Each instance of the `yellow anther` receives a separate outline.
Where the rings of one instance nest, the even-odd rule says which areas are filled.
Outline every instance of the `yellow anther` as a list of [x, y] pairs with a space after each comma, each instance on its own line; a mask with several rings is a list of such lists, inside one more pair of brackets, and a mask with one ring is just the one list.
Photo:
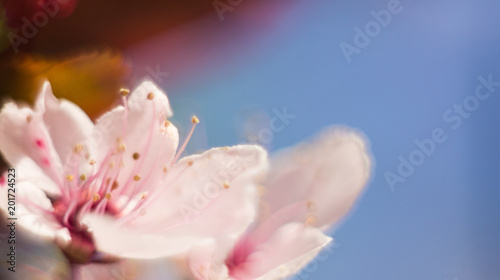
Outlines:
[[230, 185], [229, 182], [225, 181], [223, 184], [224, 189], [229, 189]]
[[120, 152], [124, 152], [126, 149], [126, 145], [123, 143], [122, 143], [118, 145], [117, 151]]
[[130, 90], [125, 88], [121, 88], [123, 89], [120, 89], [120, 94], [122, 97], [126, 97], [129, 93], [130, 95]]
[[91, 159], [89, 162], [90, 165], [94, 165], [96, 163], [95, 159]]
[[136, 152], [136, 154], [135, 152], [132, 156], [134, 160], [138, 160], [140, 158], [140, 154]]
[[167, 120], [166, 119], [163, 123], [164, 128], [165, 127], [169, 127], [167, 126], [171, 125], [171, 122]]
[[113, 161], [112, 160], [109, 164], [109, 166], [111, 169], [115, 167], [115, 162]]
[[155, 96], [153, 92], [150, 92], [149, 94], [148, 92], [147, 99], [150, 100], [154, 99]]
[[187, 162], [188, 166], [192, 166], [194, 163], [194, 161], [190, 160], [188, 161]]
[[83, 147], [84, 148], [82, 144], [77, 144], [74, 149], [75, 154], [76, 153], [79, 153], [83, 151]]
[[110, 193], [106, 193], [105, 196], [106, 199], [109, 200], [112, 198], [112, 194]]
[[114, 181], [112, 185], [111, 190], [116, 190], [118, 187], [119, 186], [117, 181]]
[[95, 202], [99, 201], [101, 197], [100, 196], [98, 193], [94, 193], [92, 197], [93, 202]]
[[74, 176], [70, 174], [66, 176], [66, 179], [71, 182], [73, 180]]
[[135, 175], [134, 178], [135, 181], [137, 181], [141, 180], [141, 176], [139, 175]]
[[142, 200], [143, 198], [143, 200], [147, 198], [147, 193], [143, 193], [141, 197]]
[[200, 122], [198, 118], [195, 116], [193, 116], [191, 121], [192, 121], [193, 124], [198, 124]]
[[80, 181], [82, 181], [86, 180], [86, 175], [85, 174], [81, 174], [80, 179]]
[[305, 224], [309, 226], [315, 226], [317, 222], [317, 218], [314, 215], [310, 214], [306, 217], [306, 219]]

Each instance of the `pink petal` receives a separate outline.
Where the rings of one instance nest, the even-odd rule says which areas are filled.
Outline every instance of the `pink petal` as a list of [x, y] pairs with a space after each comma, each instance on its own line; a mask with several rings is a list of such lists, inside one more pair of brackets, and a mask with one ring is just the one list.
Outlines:
[[82, 144], [88, 137], [94, 126], [92, 122], [85, 112], [72, 102], [65, 100], [59, 100], [53, 95], [49, 81], [44, 83], [43, 88], [36, 102], [36, 111], [43, 115], [43, 119], [50, 134], [52, 140], [61, 160], [65, 161], [70, 153], [72, 153], [77, 144]]
[[[229, 237], [235, 240], [241, 235], [255, 218], [256, 194], [256, 177], [262, 174], [267, 167], [266, 154], [259, 146], [236, 146], [231, 148], [216, 148], [199, 155], [187, 157], [178, 162], [168, 173], [165, 181], [161, 187], [160, 193], [150, 193], [141, 211], [143, 215], [129, 221], [125, 224], [119, 225], [103, 218], [90, 215], [87, 219], [89, 224], [92, 228], [98, 248], [105, 252], [126, 257], [141, 258], [150, 258], [181, 253], [189, 250], [192, 246], [211, 239]], [[130, 218], [124, 216], [124, 221]]]
[[26, 157], [30, 158], [55, 182], [59, 182], [61, 178], [62, 166], [61, 161], [56, 151], [49, 133], [40, 114], [34, 112], [28, 108], [20, 108], [13, 103], [6, 103], [0, 113], [0, 150], [7, 161], [11, 166], [16, 166], [20, 160]]
[[[16, 225], [19, 225], [26, 230], [35, 234], [38, 236], [49, 239], [55, 239], [58, 234], [63, 228], [53, 215], [54, 210], [50, 201], [47, 197], [45, 193], [34, 184], [30, 182], [18, 181], [16, 185], [16, 198], [15, 217], [18, 217], [15, 221]], [[9, 217], [13, 217], [9, 214], [12, 209], [9, 209], [7, 200], [8, 196], [7, 186], [3, 185], [0, 189], [2, 197], [0, 201], [0, 209]]]
[[299, 222], [306, 222], [312, 225], [325, 229], [338, 222], [350, 209], [366, 185], [370, 172], [370, 159], [364, 139], [358, 132], [345, 128], [327, 129], [322, 135], [310, 144], [305, 144], [282, 152], [271, 161], [272, 169], [267, 180], [268, 193], [265, 198], [271, 215], [275, 214], [285, 207], [291, 205], [302, 205], [299, 210], [289, 214], [289, 219]]
[[[166, 117], [172, 114], [167, 97], [150, 82], [145, 82], [130, 95], [127, 103], [128, 111], [121, 105], [102, 116], [97, 122], [95, 128], [90, 137], [91, 144], [98, 148], [97, 164], [102, 166], [115, 165], [119, 173], [116, 180], [119, 184], [118, 192], [127, 192], [130, 196], [134, 192], [131, 188], [139, 189], [145, 191], [157, 186], [159, 181], [164, 177], [164, 169], [169, 167], [178, 145], [179, 139], [178, 132], [174, 125], [166, 121]], [[132, 187], [133, 179], [137, 175], [141, 177], [140, 185]], [[110, 158], [109, 154], [117, 154]]]
[[236, 279], [244, 280], [257, 279], [263, 280], [272, 279], [282, 279], [296, 273], [315, 257], [319, 251], [327, 245], [332, 239], [324, 234], [318, 229], [306, 226], [300, 223], [290, 223], [280, 227], [270, 238], [267, 242], [257, 245], [253, 253], [249, 255], [245, 262], [231, 268], [230, 275]]

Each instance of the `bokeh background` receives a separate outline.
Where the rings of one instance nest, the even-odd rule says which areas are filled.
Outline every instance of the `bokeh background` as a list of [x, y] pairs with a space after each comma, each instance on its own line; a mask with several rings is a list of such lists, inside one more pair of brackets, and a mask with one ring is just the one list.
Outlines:
[[[500, 130], [500, 87], [496, 87], [489, 97], [468, 114], [456, 130], [443, 118], [445, 112], [474, 94], [480, 76], [500, 82], [500, 1], [399, 0], [400, 12], [391, 16], [390, 22], [372, 37], [369, 43], [347, 59], [339, 46], [343, 43], [353, 45], [357, 27], [362, 29], [374, 19], [372, 11], [378, 12], [397, 2], [388, 0], [330, 1], [243, 1], [220, 16], [209, 0], [195, 12], [180, 13], [177, 20], [165, 10], [158, 9], [157, 18], [151, 16], [149, 9], [136, 7], [120, 9], [120, 4], [87, 7], [98, 10], [96, 20], [82, 16], [85, 0], [81, 0], [72, 14], [62, 19], [54, 18], [55, 23], [75, 20], [74, 25], [44, 27], [25, 47], [24, 54], [46, 61], [84, 52], [94, 54], [97, 45], [98, 53], [120, 58], [111, 88], [125, 85], [133, 87], [145, 77], [155, 80], [169, 95], [175, 114], [173, 123], [185, 129], [180, 132], [186, 134], [193, 113], [202, 121], [188, 147], [188, 152], [245, 142], [256, 142], [265, 146], [272, 152], [304, 140], [330, 125], [343, 124], [362, 130], [370, 140], [375, 163], [372, 179], [365, 193], [346, 221], [332, 233], [336, 243], [327, 259], [309, 267], [301, 279], [359, 279], [454, 280], [497, 279], [500, 274], [500, 164]], [[414, 141], [428, 139], [436, 128], [442, 129], [447, 137], [405, 180], [390, 187], [385, 175], [388, 171], [397, 174], [401, 156], [407, 160], [410, 153], [418, 148]], [[295, 116], [283, 131], [274, 133], [272, 139], [259, 137], [259, 132], [269, 127], [269, 119], [284, 109]], [[4, 56], [5, 73], [13, 73], [8, 67], [18, 68], [19, 55], [5, 49]], [[97, 28], [90, 31], [70, 29], [86, 20]], [[113, 9], [127, 21], [114, 21], [116, 17], [98, 17]], [[169, 273], [157, 265], [157, 275], [149, 276], [151, 280]], [[145, 1], [143, 5], [159, 5], [159, 1]], [[74, 92], [74, 98], [81, 98], [86, 93]], [[10, 79], [27, 79], [23, 74]], [[35, 76], [32, 64], [29, 77]], [[69, 86], [61, 85], [61, 92]]]

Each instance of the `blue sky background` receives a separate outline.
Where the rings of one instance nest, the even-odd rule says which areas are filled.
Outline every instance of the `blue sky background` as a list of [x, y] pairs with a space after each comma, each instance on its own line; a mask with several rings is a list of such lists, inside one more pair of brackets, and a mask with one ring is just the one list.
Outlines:
[[[342, 42], [353, 44], [356, 26], [363, 29], [373, 18], [369, 11], [385, 10], [389, 1], [325, 1], [299, 1], [281, 12], [273, 27], [250, 35], [241, 32], [236, 39], [245, 43], [234, 48], [222, 47], [210, 50], [219, 58], [203, 62], [196, 74], [178, 82], [168, 78], [162, 85], [170, 94], [177, 124], [189, 129], [190, 116], [195, 112], [203, 121], [189, 146], [190, 151], [215, 146], [231, 145], [244, 141], [240, 136], [245, 111], [257, 109], [271, 117], [275, 108], [280, 110], [284, 107], [297, 117], [281, 132], [275, 134], [269, 149], [276, 150], [306, 139], [332, 124], [344, 124], [360, 129], [369, 138], [376, 163], [371, 182], [357, 207], [333, 235], [338, 246], [310, 275], [310, 279], [369, 279], [442, 280], [497, 279], [500, 275], [500, 224], [499, 133], [500, 86], [455, 130], [443, 118], [443, 113], [474, 93], [479, 77], [491, 75], [493, 80], [500, 81], [500, 1], [457, 1], [401, 1], [402, 12], [393, 16], [388, 26], [381, 29], [380, 33], [348, 63], [339, 47]], [[400, 155], [406, 158], [417, 147], [414, 141], [429, 138], [436, 127], [443, 129], [448, 138], [402, 183], [397, 183], [393, 192], [384, 177], [385, 171], [397, 172]], [[221, 25], [231, 25], [231, 18], [246, 7], [244, 2], [225, 18]], [[129, 53], [133, 56], [142, 51], [139, 47]], [[175, 65], [169, 65], [169, 71], [175, 76]]]

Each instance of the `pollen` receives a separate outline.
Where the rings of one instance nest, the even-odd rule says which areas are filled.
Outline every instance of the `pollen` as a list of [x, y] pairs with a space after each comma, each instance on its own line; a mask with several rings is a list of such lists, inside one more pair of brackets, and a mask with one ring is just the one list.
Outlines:
[[140, 158], [140, 154], [136, 152], [136, 154], [135, 152], [132, 156], [134, 160], [138, 160]]
[[150, 92], [149, 94], [148, 92], [147, 99], [150, 100], [154, 99], [155, 96], [153, 92]]
[[85, 174], [81, 174], [80, 179], [80, 181], [82, 181], [86, 180], [86, 175]]
[[82, 144], [78, 144], [74, 147], [74, 151], [75, 153], [79, 153], [83, 151], [83, 147], [84, 148]]
[[309, 226], [315, 226], [317, 222], [317, 218], [314, 215], [310, 214], [306, 217], [306, 219], [305, 224]]
[[101, 198], [99, 194], [98, 193], [94, 193], [92, 197], [93, 202], [96, 202], [100, 200]]
[[112, 198], [112, 194], [110, 193], [106, 193], [105, 196], [106, 199], [109, 200]]
[[130, 90], [125, 88], [121, 88], [123, 89], [120, 89], [120, 94], [122, 97], [126, 97], [129, 93], [130, 95]]
[[192, 121], [193, 124], [198, 124], [200, 122], [198, 118], [195, 116], [193, 116], [191, 121]]
[[137, 181], [141, 180], [141, 176], [139, 175], [135, 175], [134, 178], [135, 181]]
[[117, 149], [118, 152], [124, 152], [126, 149], [126, 145], [123, 143], [119, 144], [119, 145]]
[[188, 166], [192, 166], [194, 163], [194, 161], [190, 160], [188, 161], [187, 162]]
[[70, 174], [66, 176], [66, 178], [70, 183], [74, 178], [74, 176]]
[[224, 189], [229, 189], [230, 187], [230, 186], [229, 182], [225, 181], [223, 184]]

